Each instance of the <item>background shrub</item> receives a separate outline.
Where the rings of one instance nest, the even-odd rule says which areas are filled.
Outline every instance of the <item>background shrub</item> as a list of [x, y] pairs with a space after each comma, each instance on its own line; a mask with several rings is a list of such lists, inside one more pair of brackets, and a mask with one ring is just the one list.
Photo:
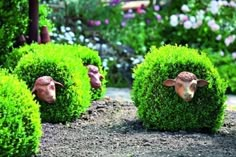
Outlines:
[[[225, 99], [225, 93], [226, 85], [220, 77], [217, 71], [204, 53], [200, 54], [195, 50], [184, 47], [172, 46], [168, 45], [162, 47], [159, 49], [152, 47], [150, 51], [146, 56], [145, 61], [135, 69], [135, 78], [133, 86], [132, 97], [138, 109], [138, 116], [143, 121], [145, 126], [149, 128], [174, 131], [179, 130], [202, 130], [215, 132], [222, 125], [224, 117]], [[206, 87], [200, 88], [195, 94], [194, 98], [190, 102], [186, 102], [183, 100], [176, 94], [174, 89], [163, 85], [164, 81], [169, 78], [175, 78], [181, 71], [186, 71], [193, 72], [198, 78], [207, 80], [210, 84]]]
[[65, 50], [62, 46], [61, 49], [57, 49], [53, 46], [41, 45], [32, 54], [32, 52], [22, 57], [19, 62], [14, 71], [18, 76], [26, 82], [31, 90], [35, 81], [38, 77], [47, 75], [52, 77], [55, 80], [63, 84], [65, 88], [57, 87], [57, 99], [55, 103], [51, 105], [45, 103], [40, 101], [41, 106], [40, 110], [42, 119], [45, 122], [62, 122], [71, 121], [78, 117], [89, 107], [91, 98], [89, 78], [87, 69], [83, 65], [81, 59], [78, 58], [68, 57], [65, 56]]
[[3, 0], [1, 1], [0, 2], [0, 49], [0, 61], [3, 61], [3, 54], [5, 54], [10, 51], [10, 50], [13, 46], [14, 42], [18, 36], [25, 33], [27, 28], [28, 16], [27, 12], [28, 8], [28, 1], [26, 0]]
[[[138, 58], [137, 55], [145, 55], [148, 47], [154, 45], [157, 47], [167, 44], [175, 44], [184, 45], [188, 44], [189, 47], [202, 50], [209, 49], [211, 53], [218, 54], [223, 53], [228, 56], [236, 52], [236, 18], [235, 14], [236, 8], [236, 2], [233, 0], [224, 1], [210, 0], [176, 0], [152, 1], [148, 7], [144, 8], [140, 7], [135, 9], [123, 10], [122, 5], [127, 1], [123, 0], [115, 0], [110, 3], [101, 3], [100, 0], [83, 0], [79, 1], [69, 0], [65, 2], [55, 0], [46, 2], [54, 4], [50, 6], [55, 6], [59, 5], [60, 7], [54, 9], [51, 16], [57, 27], [57, 33], [53, 33], [52, 37], [55, 42], [80, 43], [98, 50], [104, 55], [103, 59], [104, 63], [111, 58], [115, 59], [111, 63], [107, 63], [109, 86], [126, 85], [127, 73], [130, 77], [132, 67], [137, 63], [126, 59], [128, 52], [115, 50], [121, 45], [128, 47], [134, 52], [132, 58]], [[230, 82], [232, 82], [231, 78], [235, 78], [235, 73], [228, 74], [226, 70], [225, 72], [219, 74]], [[235, 57], [233, 61], [224, 65], [224, 69], [231, 69], [231, 65], [235, 61]], [[108, 45], [108, 48], [101, 48], [97, 45], [101, 43]], [[113, 45], [116, 48], [112, 50], [109, 45]], [[231, 91], [234, 87], [230, 86], [234, 84], [229, 83]], [[95, 37], [102, 40], [94, 40]], [[224, 59], [224, 55], [218, 59]], [[67, 38], [72, 34], [71, 38]], [[118, 52], [126, 52], [127, 53], [120, 53]], [[133, 80], [129, 79], [130, 83]], [[195, 36], [191, 37], [193, 33]]]
[[33, 97], [30, 91], [26, 86], [25, 82], [18, 80], [16, 76], [10, 75], [4, 70], [0, 70], [0, 87], [1, 85], [0, 94], [0, 151], [1, 156], [30, 156], [36, 153], [38, 149], [40, 143], [40, 139], [42, 134], [39, 110], [39, 106], [33, 99]]
[[[104, 78], [106, 77], [106, 72], [102, 67], [101, 59], [99, 56], [97, 51], [88, 48], [84, 46], [78, 45], [68, 45], [64, 44], [64, 45], [50, 43], [50, 44], [43, 45], [33, 44], [24, 46], [18, 49], [13, 49], [15, 50], [10, 53], [9, 53], [4, 65], [4, 67], [8, 68], [12, 70], [14, 69], [21, 57], [28, 53], [33, 52], [32, 53], [45, 51], [49, 53], [53, 53], [57, 56], [57, 53], [64, 53], [63, 57], [80, 58], [85, 66], [89, 64], [92, 64], [98, 66], [99, 68], [100, 73], [104, 76]], [[96, 100], [99, 99], [104, 96], [104, 95], [106, 91], [106, 79], [104, 79], [102, 81], [102, 88], [96, 89], [91, 88], [92, 94], [92, 100]]]
[[[27, 35], [28, 31], [27, 32], [29, 18], [28, 15], [29, 10], [28, 5], [28, 0], [4, 0], [0, 1], [0, 65], [2, 65], [5, 59], [5, 55], [11, 51], [15, 45], [18, 37], [21, 35]], [[42, 26], [46, 26], [51, 30], [53, 26], [51, 20], [47, 18], [49, 13], [51, 11], [47, 5], [40, 5], [39, 8], [39, 28]]]

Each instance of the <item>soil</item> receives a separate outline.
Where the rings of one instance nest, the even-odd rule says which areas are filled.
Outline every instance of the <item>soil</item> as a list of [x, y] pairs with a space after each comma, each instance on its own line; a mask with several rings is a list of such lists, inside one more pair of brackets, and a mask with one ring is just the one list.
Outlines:
[[221, 129], [216, 134], [194, 133], [189, 133], [184, 131], [174, 132], [163, 132], [146, 130], [136, 116], [136, 109], [132, 102], [124, 101], [118, 101], [107, 98], [103, 100], [93, 102], [89, 110], [79, 119], [73, 122], [65, 124], [57, 124], [43, 123], [43, 130], [44, 134], [42, 138], [40, 150], [36, 156], [39, 157], [106, 157], [184, 157], [194, 157], [198, 156], [205, 157], [236, 157], [236, 112], [234, 111], [226, 110], [225, 122]]

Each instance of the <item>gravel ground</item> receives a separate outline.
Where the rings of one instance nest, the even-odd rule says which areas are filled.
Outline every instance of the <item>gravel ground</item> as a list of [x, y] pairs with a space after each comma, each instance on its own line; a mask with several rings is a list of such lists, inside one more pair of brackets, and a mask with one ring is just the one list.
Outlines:
[[42, 138], [40, 152], [35, 156], [40, 157], [110, 157], [169, 157], [167, 156], [182, 157], [200, 156], [207, 157], [236, 157], [236, 112], [227, 110], [224, 126], [216, 134], [188, 133], [183, 131], [177, 132], [169, 132], [149, 131], [143, 128], [142, 124], [136, 117], [136, 107], [129, 101], [119, 101], [107, 98], [106, 99], [94, 102], [86, 114], [85, 114], [79, 119], [73, 122], [65, 124], [57, 124], [43, 123], [43, 130], [44, 134]]

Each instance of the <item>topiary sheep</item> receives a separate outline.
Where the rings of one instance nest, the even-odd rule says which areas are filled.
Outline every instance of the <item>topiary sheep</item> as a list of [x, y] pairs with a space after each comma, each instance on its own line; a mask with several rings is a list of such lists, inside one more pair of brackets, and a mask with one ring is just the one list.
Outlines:
[[21, 58], [13, 73], [17, 74], [19, 78], [20, 78], [26, 82], [29, 88], [33, 90], [35, 81], [40, 77], [45, 76], [49, 76], [65, 87], [61, 88], [56, 88], [57, 100], [49, 105], [48, 103], [39, 99], [38, 100], [41, 106], [40, 110], [41, 112], [41, 117], [43, 122], [49, 122], [56, 123], [61, 122], [72, 121], [80, 116], [84, 112], [85, 112], [90, 105], [91, 98], [90, 87], [90, 83], [88, 75], [88, 71], [86, 67], [82, 63], [81, 59], [78, 58], [66, 57], [64, 52], [56, 51], [56, 53], [51, 53], [42, 48], [40, 52], [39, 50], [36, 52], [27, 54]]
[[58, 52], [63, 53], [64, 53], [64, 57], [69, 57], [78, 58], [82, 59], [84, 66], [91, 65], [97, 66], [99, 71], [103, 77], [101, 81], [102, 85], [101, 84], [101, 88], [91, 88], [92, 94], [92, 100], [96, 100], [101, 98], [105, 95], [106, 89], [106, 81], [105, 76], [106, 78], [106, 72], [103, 70], [102, 65], [101, 59], [98, 54], [98, 52], [90, 49], [84, 46], [78, 45], [65, 45], [49, 43], [49, 44], [44, 45], [40, 45], [36, 44], [26, 45], [18, 49], [16, 49], [12, 52], [8, 54], [7, 59], [5, 62], [4, 67], [13, 70], [22, 56], [31, 52], [33, 53], [38, 52], [47, 51], [47, 53], [52, 53], [56, 55]]
[[25, 82], [18, 80], [16, 76], [10, 75], [4, 70], [0, 70], [0, 114], [0, 156], [31, 156], [38, 152], [40, 141], [41, 135], [42, 135], [39, 109], [39, 105], [33, 100], [33, 97], [30, 91], [26, 86]]
[[188, 102], [189, 101], [191, 101], [197, 89], [197, 87], [202, 87], [208, 85], [208, 82], [206, 80], [198, 79], [197, 78], [195, 75], [195, 74], [188, 72], [184, 71], [180, 73], [179, 73], [177, 77], [174, 79], [169, 79], [165, 80], [163, 84], [166, 86], [174, 86], [175, 88], [176, 93], [184, 100]]
[[[185, 47], [167, 45], [158, 49], [153, 46], [150, 51], [146, 56], [144, 62], [137, 66], [134, 72], [134, 81], [132, 89], [132, 98], [138, 109], [138, 117], [142, 120], [145, 127], [153, 129], [173, 131], [183, 130], [192, 131], [204, 131], [215, 132], [220, 128], [224, 120], [225, 96], [226, 85], [220, 77], [217, 71], [206, 55], [204, 53], [200, 53], [196, 50]], [[176, 90], [174, 90], [165, 86], [174, 86]], [[196, 90], [197, 86], [205, 86], [200, 89]], [[176, 78], [174, 79], [168, 79], [170, 78]]]
[[38, 78], [37, 78], [34, 84], [32, 91], [32, 93], [35, 93], [38, 98], [42, 101], [46, 102], [47, 103], [54, 103], [56, 100], [56, 85], [60, 85], [60, 86], [64, 87], [61, 83], [54, 80], [53, 79], [52, 77], [48, 76], [42, 76]]

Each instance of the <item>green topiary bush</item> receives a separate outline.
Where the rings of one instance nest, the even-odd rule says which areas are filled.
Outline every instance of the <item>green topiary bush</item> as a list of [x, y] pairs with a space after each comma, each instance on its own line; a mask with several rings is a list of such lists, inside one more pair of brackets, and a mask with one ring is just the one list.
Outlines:
[[41, 128], [41, 124], [39, 110], [39, 106], [33, 99], [33, 97], [30, 91], [26, 86], [25, 82], [18, 80], [16, 76], [10, 75], [4, 70], [0, 70], [0, 114], [0, 156], [30, 156], [37, 153], [40, 142], [40, 140], [42, 133]]
[[[50, 43], [50, 44], [43, 45], [35, 44], [27, 45], [15, 50], [8, 54], [8, 56], [5, 62], [4, 67], [9, 68], [7, 69], [13, 70], [22, 56], [31, 52], [35, 53], [36, 52], [42, 52], [46, 51], [48, 53], [54, 53], [56, 56], [58, 51], [64, 53], [64, 57], [81, 58], [84, 65], [92, 64], [98, 66], [100, 72], [104, 77], [105, 78], [106, 74], [106, 72], [102, 67], [102, 63], [97, 51], [92, 50], [84, 46], [78, 45], [63, 45]], [[105, 95], [106, 89], [106, 80], [107, 79], [103, 79], [102, 82], [102, 88], [96, 89], [91, 88], [92, 94], [92, 100], [96, 100], [101, 98]]]
[[28, 9], [28, 1], [26, 0], [3, 0], [1, 1], [0, 2], [0, 49], [0, 64], [2, 64], [3, 59], [3, 55], [7, 53], [13, 46], [14, 42], [18, 36], [25, 33], [27, 28], [28, 18], [28, 13], [27, 15]]
[[63, 84], [65, 88], [57, 87], [56, 90], [57, 95], [56, 102], [52, 104], [48, 104], [44, 102], [40, 101], [41, 107], [40, 109], [41, 113], [41, 117], [43, 122], [50, 122], [54, 123], [61, 122], [71, 121], [80, 116], [84, 112], [85, 112], [90, 105], [91, 96], [90, 91], [90, 86], [87, 68], [83, 66], [81, 59], [78, 58], [66, 57], [64, 51], [65, 51], [63, 47], [60, 49], [56, 49], [52, 46], [48, 47], [45, 45], [41, 45], [34, 53], [30, 53], [22, 57], [18, 63], [13, 73], [17, 74], [19, 78], [23, 79], [26, 82], [30, 89], [32, 89], [35, 81], [38, 77], [43, 76], [51, 76], [55, 80]]
[[[138, 109], [138, 115], [139, 117], [147, 128], [172, 131], [182, 130], [193, 131], [205, 131], [214, 132], [221, 127], [224, 119], [225, 99], [225, 93], [226, 85], [220, 77], [217, 71], [204, 53], [199, 54], [197, 50], [179, 46], [173, 46], [167, 45], [158, 49], [153, 46], [150, 51], [146, 56], [144, 62], [137, 66], [134, 72], [135, 77], [132, 89], [132, 98]], [[194, 73], [198, 78], [207, 80], [209, 82], [208, 86], [200, 88], [196, 92], [194, 97], [190, 102], [186, 102], [176, 94], [174, 88], [164, 86], [163, 83], [167, 78], [175, 78], [181, 71], [188, 71]]]

